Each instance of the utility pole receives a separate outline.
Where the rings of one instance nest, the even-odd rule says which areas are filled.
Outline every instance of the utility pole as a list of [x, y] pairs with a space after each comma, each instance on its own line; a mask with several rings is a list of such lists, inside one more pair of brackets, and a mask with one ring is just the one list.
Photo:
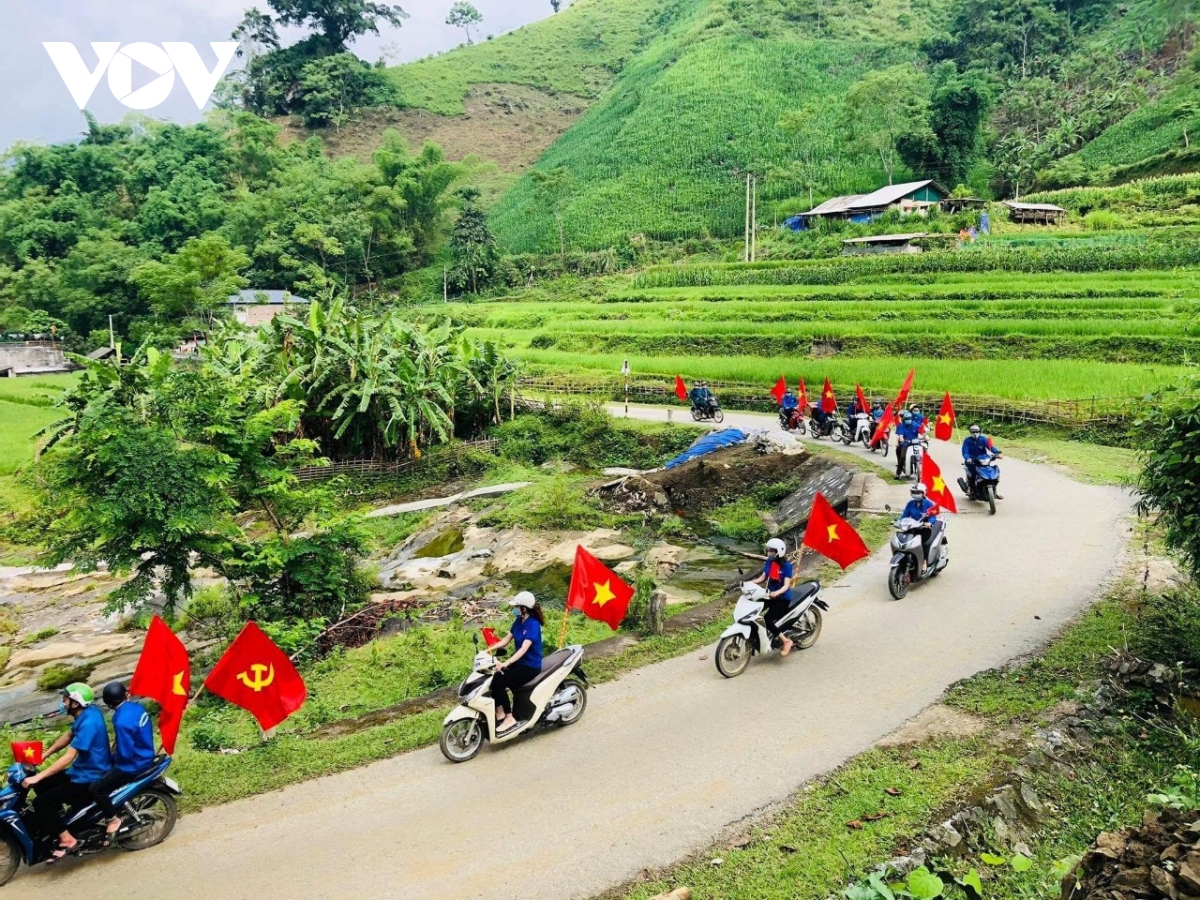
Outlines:
[[744, 240], [744, 246], [743, 261], [748, 263], [750, 256], [750, 180], [751, 176], [747, 172], [746, 181], [745, 219]]
[[111, 314], [108, 317], [109, 330], [110, 334], [110, 349], [115, 349], [115, 339], [113, 325], [113, 318]]
[[757, 210], [757, 177], [752, 175], [752, 193], [750, 223], [750, 262], [755, 261], [756, 257]]
[[443, 268], [443, 298], [444, 302], [448, 302], [448, 267], [444, 265]]

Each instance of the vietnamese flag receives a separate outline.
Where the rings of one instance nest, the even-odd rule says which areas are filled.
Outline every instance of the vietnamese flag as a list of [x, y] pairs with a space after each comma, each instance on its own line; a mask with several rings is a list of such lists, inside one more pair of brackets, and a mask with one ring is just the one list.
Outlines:
[[264, 731], [272, 729], [301, 707], [307, 696], [307, 686], [289, 658], [252, 620], [244, 628], [217, 663], [204, 682], [204, 686], [213, 693], [250, 711]]
[[915, 375], [915, 367], [908, 374], [901, 388], [900, 393], [897, 398], [895, 404], [896, 409], [900, 409], [904, 404], [908, 397], [912, 389]]
[[14, 760], [19, 763], [34, 766], [42, 765], [44, 752], [43, 741], [15, 741], [10, 744]]
[[676, 375], [674, 390], [677, 397], [682, 401], [688, 401], [689, 397], [687, 389], [685, 384], [681, 377]]
[[856, 383], [856, 396], [859, 407], [859, 411], [864, 413], [869, 411], [870, 407], [867, 402], [860, 383]]
[[845, 519], [838, 515], [823, 494], [817, 492], [802, 543], [834, 561], [844, 570], [855, 562], [870, 555], [869, 551], [861, 537]]
[[951, 513], [957, 513], [955, 500], [941, 473], [940, 468], [927, 452], [922, 458], [922, 463], [920, 476], [922, 484], [926, 487], [927, 498], [943, 509]]
[[799, 409], [802, 411], [809, 406], [804, 380], [801, 376], [799, 383], [799, 393], [798, 391]]
[[631, 599], [635, 593], [634, 589], [581, 546], [577, 546], [574, 568], [567, 599], [567, 609], [580, 609], [587, 617], [607, 623], [615, 632], [625, 616]]
[[489, 649], [499, 643], [501, 639], [499, 637], [493, 629], [489, 627], [484, 627], [482, 632], [486, 645]]
[[155, 700], [160, 706], [159, 725], [163, 749], [173, 755], [183, 714], [188, 704], [190, 688], [190, 664], [186, 647], [159, 616], [155, 615], [150, 624], [138, 662], [129, 687], [130, 693]]
[[835, 413], [837, 409], [836, 399], [831, 384], [830, 379], [826, 377], [819, 406], [822, 411], [828, 413]]
[[950, 393], [947, 392], [942, 402], [936, 421], [934, 434], [936, 439], [943, 441], [951, 441], [956, 422], [956, 417]]
[[777, 404], [781, 404], [787, 391], [787, 384], [785, 379], [782, 375], [778, 381], [772, 389], [770, 393]]
[[871, 439], [872, 444], [878, 443], [882, 438], [885, 432], [891, 428], [895, 423], [895, 415], [892, 404], [888, 403], [885, 407], [883, 415]]

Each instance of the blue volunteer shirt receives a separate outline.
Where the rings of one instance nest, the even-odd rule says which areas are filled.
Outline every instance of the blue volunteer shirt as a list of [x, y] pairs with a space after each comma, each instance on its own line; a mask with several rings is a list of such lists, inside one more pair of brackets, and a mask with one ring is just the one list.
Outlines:
[[155, 759], [153, 731], [149, 715], [141, 704], [126, 700], [114, 712], [112, 718], [114, 734], [114, 760], [115, 768], [125, 773], [135, 773], [147, 768]]
[[911, 443], [918, 439], [919, 435], [918, 427], [911, 421], [907, 423], [902, 422], [897, 426], [895, 432], [901, 443]]
[[922, 519], [931, 510], [933, 514], [929, 518], [930, 521], [936, 521], [940, 510], [937, 505], [927, 498], [924, 498], [919, 500], [915, 499], [909, 501], [904, 508], [900, 518]]
[[541, 624], [531, 616], [523, 621], [519, 618], [515, 620], [511, 632], [513, 640], [514, 652], [518, 651], [526, 639], [532, 643], [530, 649], [513, 664], [520, 666], [530, 666], [540, 670], [542, 665], [542, 637]]
[[[765, 560], [763, 572], [766, 577], [766, 585], [768, 592], [774, 592], [781, 589], [785, 580], [793, 577], [793, 564], [785, 559], [777, 559]], [[780, 595], [780, 599], [790, 599], [790, 589]]]
[[963, 442], [962, 455], [964, 460], [971, 460], [985, 457], [1001, 452], [994, 445], [988, 437], [981, 434], [968, 436]]
[[97, 780], [111, 770], [112, 763], [107, 730], [103, 714], [96, 706], [88, 705], [74, 721], [71, 726], [72, 738], [69, 746], [76, 750], [78, 755], [68, 770], [69, 780], [77, 784], [88, 784]]

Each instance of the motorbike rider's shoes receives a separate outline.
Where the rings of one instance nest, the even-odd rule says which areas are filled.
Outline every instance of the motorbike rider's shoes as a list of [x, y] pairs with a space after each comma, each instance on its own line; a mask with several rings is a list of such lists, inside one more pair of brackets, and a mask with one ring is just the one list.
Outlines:
[[507, 727], [497, 729], [497, 735], [501, 736], [505, 735], [522, 727], [525, 723], [519, 720], [515, 720], [513, 724]]
[[998, 493], [994, 493], [994, 496], [996, 500], [1002, 500], [1004, 499], [1002, 495]]

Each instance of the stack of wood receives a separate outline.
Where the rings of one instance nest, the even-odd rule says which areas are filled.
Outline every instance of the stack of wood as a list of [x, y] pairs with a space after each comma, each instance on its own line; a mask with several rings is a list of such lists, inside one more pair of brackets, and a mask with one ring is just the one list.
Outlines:
[[1069, 873], [1062, 881], [1062, 900], [1131, 900], [1138, 898], [1157, 900], [1200, 900], [1200, 809], [1184, 812], [1167, 809], [1159, 813], [1147, 812], [1142, 826], [1099, 835], [1095, 843], [1082, 858], [1079, 874]]

